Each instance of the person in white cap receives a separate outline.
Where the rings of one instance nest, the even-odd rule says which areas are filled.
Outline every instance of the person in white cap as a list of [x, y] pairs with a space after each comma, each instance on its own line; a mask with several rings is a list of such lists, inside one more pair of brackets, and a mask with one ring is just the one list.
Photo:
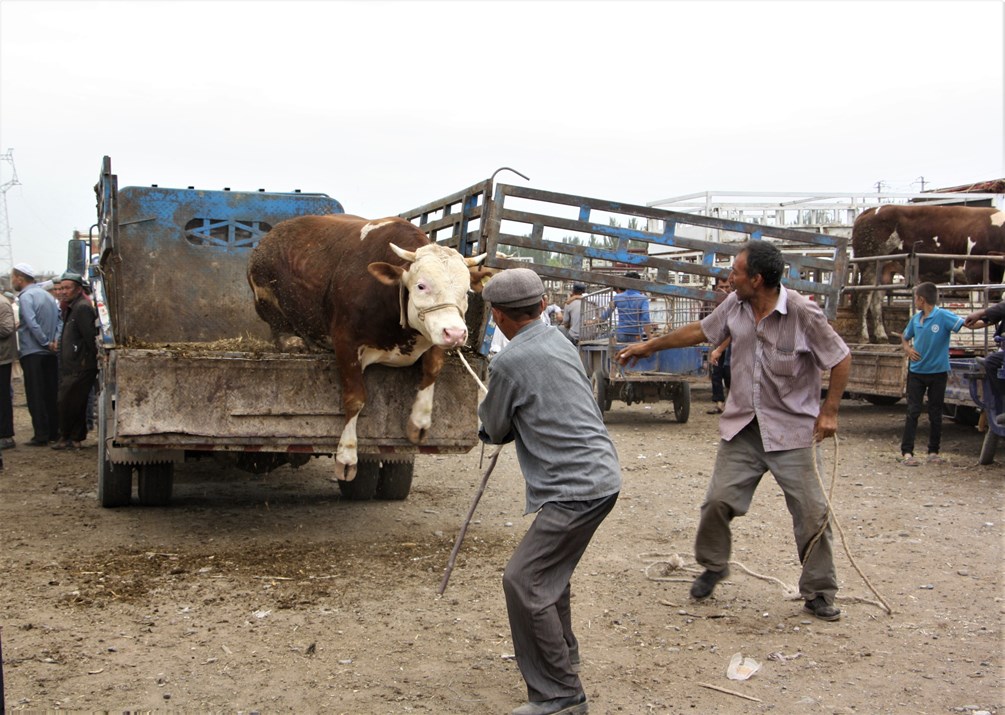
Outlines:
[[497, 445], [515, 440], [517, 456], [525, 481], [526, 514], [537, 515], [505, 568], [503, 585], [516, 660], [527, 686], [528, 702], [511, 711], [513, 715], [582, 715], [588, 712], [587, 697], [579, 677], [580, 649], [572, 628], [570, 589], [571, 576], [600, 524], [615, 505], [621, 486], [621, 474], [616, 450], [608, 433], [576, 348], [559, 332], [538, 319], [544, 307], [544, 287], [539, 276], [528, 268], [503, 270], [488, 281], [481, 296], [491, 304], [494, 321], [509, 341], [490, 363], [488, 391], [479, 408], [481, 440]]
[[57, 302], [53, 296], [35, 283], [36, 271], [27, 263], [17, 263], [12, 270], [12, 285], [19, 293], [19, 321], [18, 334], [20, 361], [23, 372], [26, 399], [33, 426], [33, 436], [26, 444], [32, 446], [44, 446], [53, 444], [58, 440], [59, 430], [57, 400], [58, 382], [58, 362], [56, 352], [49, 346], [56, 338], [59, 328], [59, 310]]

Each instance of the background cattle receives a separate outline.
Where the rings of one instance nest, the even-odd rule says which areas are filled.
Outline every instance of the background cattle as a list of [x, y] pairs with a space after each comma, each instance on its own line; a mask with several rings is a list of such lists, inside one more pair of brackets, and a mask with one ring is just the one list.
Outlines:
[[443, 364], [445, 350], [462, 346], [467, 341], [466, 313], [468, 290], [479, 290], [487, 272], [478, 268], [485, 255], [466, 259], [456, 251], [430, 242], [424, 233], [408, 221], [395, 217], [371, 221], [356, 216], [336, 215], [297, 217], [277, 224], [252, 252], [247, 273], [259, 316], [269, 324], [278, 346], [286, 335], [295, 334], [312, 347], [334, 350], [343, 393], [342, 398], [346, 422], [336, 451], [340, 479], [354, 479], [357, 460], [356, 421], [366, 399], [363, 370], [372, 363], [407, 367], [422, 358], [422, 379], [405, 428], [411, 442], [420, 443], [431, 424], [434, 384]]
[[[888, 205], [865, 210], [854, 222], [851, 240], [854, 258], [908, 253], [987, 256], [1005, 256], [1005, 213], [995, 208], [916, 205]], [[861, 342], [869, 342], [869, 326], [873, 326], [874, 342], [886, 342], [888, 338], [882, 320], [882, 291], [862, 291], [856, 294], [856, 316]], [[919, 261], [919, 279], [940, 283], [949, 282], [951, 262], [947, 260], [925, 259]], [[879, 282], [876, 278], [876, 262], [860, 263], [859, 286], [882, 284], [890, 281], [899, 264], [889, 263], [879, 266], [884, 275]], [[966, 261], [960, 279], [967, 283], [983, 283], [984, 261]], [[991, 262], [989, 282], [1002, 282], [1003, 264]]]

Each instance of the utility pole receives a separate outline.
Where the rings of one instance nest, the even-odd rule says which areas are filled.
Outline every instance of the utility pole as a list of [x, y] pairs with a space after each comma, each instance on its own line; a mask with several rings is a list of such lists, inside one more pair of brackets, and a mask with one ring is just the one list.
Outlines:
[[925, 192], [925, 186], [926, 182], [924, 177], [923, 176], [919, 176], [916, 180], [917, 183], [920, 183], [920, 188], [921, 192]]
[[887, 185], [885, 181], [881, 180], [878, 180], [875, 185], [877, 193], [881, 193], [884, 187]]
[[22, 183], [17, 178], [16, 169], [13, 158], [13, 149], [9, 149], [0, 156], [0, 161], [10, 162], [11, 178], [0, 185], [0, 193], [2, 193], [2, 202], [0, 202], [0, 265], [1, 275], [9, 275], [13, 265], [11, 237], [11, 229], [6, 196], [9, 189]]

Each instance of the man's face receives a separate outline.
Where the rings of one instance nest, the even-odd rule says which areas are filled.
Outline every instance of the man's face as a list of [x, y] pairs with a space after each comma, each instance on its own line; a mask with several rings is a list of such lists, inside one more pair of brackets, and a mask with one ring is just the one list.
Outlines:
[[729, 279], [717, 278], [714, 288], [715, 291], [723, 292], [727, 292], [730, 287], [730, 283]]
[[76, 282], [67, 280], [57, 284], [57, 296], [60, 300], [67, 301], [71, 301], [77, 296], [81, 289], [79, 285]]
[[19, 291], [23, 289], [25, 284], [22, 278], [16, 273], [12, 272], [11, 275], [11, 283], [15, 290]]
[[730, 283], [740, 299], [748, 300], [755, 294], [757, 285], [760, 283], [760, 276], [755, 276], [751, 278], [747, 271], [747, 256], [746, 252], [742, 252], [735, 258], [730, 277]]

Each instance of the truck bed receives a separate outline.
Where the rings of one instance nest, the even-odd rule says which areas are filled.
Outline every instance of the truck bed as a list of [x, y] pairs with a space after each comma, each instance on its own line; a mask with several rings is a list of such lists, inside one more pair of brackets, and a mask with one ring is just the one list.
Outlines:
[[[290, 451], [313, 453], [334, 453], [345, 422], [334, 355], [267, 352], [221, 352], [167, 347], [158, 349], [119, 348], [111, 352], [116, 388], [114, 418], [115, 447], [176, 449]], [[360, 454], [415, 453], [466, 453], [478, 442], [475, 430], [478, 388], [455, 355], [449, 355], [436, 385], [432, 426], [422, 446], [408, 442], [404, 429], [421, 373], [418, 365], [407, 368], [372, 366], [364, 372], [368, 398], [357, 424]]]

